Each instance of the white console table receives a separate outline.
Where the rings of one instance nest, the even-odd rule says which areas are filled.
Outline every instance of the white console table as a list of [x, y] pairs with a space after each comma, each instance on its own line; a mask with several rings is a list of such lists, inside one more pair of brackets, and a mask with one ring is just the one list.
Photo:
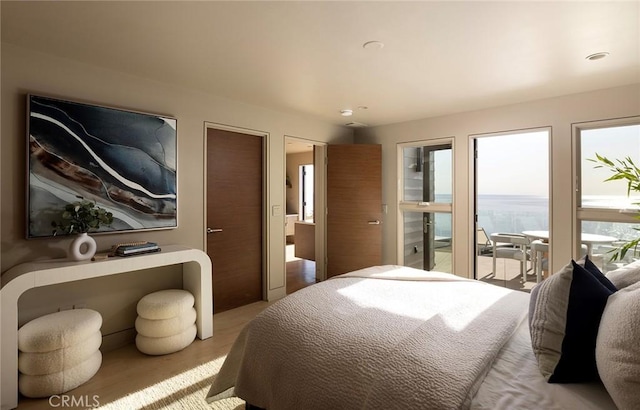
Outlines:
[[171, 265], [182, 264], [183, 288], [191, 292], [195, 298], [197, 336], [201, 339], [209, 338], [213, 335], [212, 270], [211, 263], [207, 254], [199, 250], [176, 245], [163, 246], [161, 252], [127, 257], [115, 257], [93, 262], [89, 261], [48, 260], [31, 262], [18, 265], [10, 269], [2, 275], [2, 287], [0, 291], [0, 385], [0, 401], [2, 410], [16, 408], [18, 404], [18, 349], [17, 342], [18, 320], [18, 299], [27, 290], [39, 287], [118, 274], [128, 272]]

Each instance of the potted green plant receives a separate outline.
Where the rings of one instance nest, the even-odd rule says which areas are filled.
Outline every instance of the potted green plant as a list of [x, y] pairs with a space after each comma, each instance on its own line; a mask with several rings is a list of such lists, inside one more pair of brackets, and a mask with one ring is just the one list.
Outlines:
[[[596, 158], [588, 160], [598, 164], [594, 168], [608, 168], [613, 174], [604, 181], [626, 180], [627, 186], [627, 197], [632, 191], [636, 192], [640, 192], [640, 168], [638, 168], [630, 157], [613, 161], [596, 153]], [[611, 261], [624, 259], [627, 253], [632, 250], [635, 257], [638, 253], [638, 247], [640, 243], [640, 236], [638, 238], [628, 241], [623, 244], [618, 248], [612, 251]], [[640, 212], [634, 217], [640, 220]], [[640, 231], [640, 228], [634, 227], [633, 230]], [[637, 202], [633, 205], [639, 205]]]
[[95, 202], [89, 201], [80, 196], [76, 196], [80, 200], [67, 204], [62, 211], [60, 221], [52, 221], [53, 235], [56, 236], [58, 232], [62, 232], [66, 234], [78, 234], [76, 238], [71, 242], [68, 254], [69, 258], [76, 260], [83, 260], [91, 258], [95, 254], [96, 248], [96, 241], [87, 233], [99, 229], [101, 225], [110, 225], [113, 221], [113, 214], [101, 207], [97, 206]]

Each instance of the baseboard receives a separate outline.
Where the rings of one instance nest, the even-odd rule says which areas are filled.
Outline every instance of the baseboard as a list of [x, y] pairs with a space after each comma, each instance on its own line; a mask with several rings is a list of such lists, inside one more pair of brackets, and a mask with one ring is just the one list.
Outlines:
[[135, 342], [135, 338], [137, 333], [134, 327], [130, 329], [126, 329], [118, 332], [103, 336], [101, 348], [100, 349], [103, 353], [114, 350]]

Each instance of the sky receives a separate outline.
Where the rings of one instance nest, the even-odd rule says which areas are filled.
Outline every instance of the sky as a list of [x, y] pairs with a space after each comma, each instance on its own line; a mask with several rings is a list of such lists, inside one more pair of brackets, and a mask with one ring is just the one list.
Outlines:
[[[613, 161], [630, 157], [640, 167], [640, 125], [581, 131], [581, 149], [583, 158], [595, 158], [595, 153], [608, 158]], [[612, 172], [605, 168], [599, 169], [594, 168], [597, 164], [583, 160], [582, 171], [583, 178], [582, 191], [583, 195], [626, 195], [627, 183], [620, 181], [610, 181], [603, 183], [601, 182], [611, 176]]]
[[[547, 130], [477, 137], [478, 154], [477, 169], [479, 195], [527, 195], [549, 197], [549, 156], [550, 136]], [[621, 181], [603, 181], [613, 174], [608, 169], [594, 168], [597, 164], [587, 160], [595, 158], [597, 153], [615, 161], [630, 156], [640, 167], [640, 125], [586, 130], [581, 131], [582, 182], [582, 194], [587, 197], [598, 195], [613, 196], [626, 199], [626, 183]], [[436, 171], [436, 194], [451, 194], [452, 184], [452, 163], [451, 150], [435, 151]], [[640, 193], [636, 193], [635, 201], [640, 201]], [[409, 157], [414, 154], [409, 150]]]
[[478, 190], [479, 195], [525, 195], [548, 196], [549, 178], [549, 140], [547, 131], [532, 132], [477, 138], [478, 156], [477, 162]]
[[[511, 195], [527, 195], [548, 196], [549, 168], [549, 139], [547, 131], [540, 131], [478, 138], [478, 194]], [[582, 196], [599, 195], [626, 196], [626, 183], [619, 181], [602, 182], [613, 174], [608, 169], [595, 169], [596, 164], [586, 160], [595, 157], [595, 152], [612, 160], [624, 158], [630, 156], [640, 167], [640, 126], [629, 126], [581, 131]]]

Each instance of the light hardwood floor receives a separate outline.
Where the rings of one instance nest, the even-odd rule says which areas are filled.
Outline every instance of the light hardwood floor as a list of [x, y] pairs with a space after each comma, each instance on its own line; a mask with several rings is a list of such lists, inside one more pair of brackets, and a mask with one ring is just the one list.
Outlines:
[[[101, 404], [109, 403], [136, 391], [146, 388], [173, 376], [215, 359], [226, 355], [243, 326], [271, 303], [263, 301], [244, 306], [217, 314], [213, 315], [213, 337], [205, 340], [196, 339], [191, 345], [179, 352], [163, 356], [148, 356], [140, 353], [133, 344], [108, 352], [104, 353], [102, 366], [98, 372], [90, 381], [68, 393], [77, 397], [85, 395], [92, 397], [97, 394]], [[37, 409], [51, 409], [47, 399], [29, 399], [20, 397], [18, 410]]]
[[295, 249], [293, 244], [288, 244], [286, 248], [286, 291], [288, 295], [298, 290], [316, 283], [316, 275], [315, 270], [316, 266], [314, 261], [307, 260], [295, 257], [294, 255]]

